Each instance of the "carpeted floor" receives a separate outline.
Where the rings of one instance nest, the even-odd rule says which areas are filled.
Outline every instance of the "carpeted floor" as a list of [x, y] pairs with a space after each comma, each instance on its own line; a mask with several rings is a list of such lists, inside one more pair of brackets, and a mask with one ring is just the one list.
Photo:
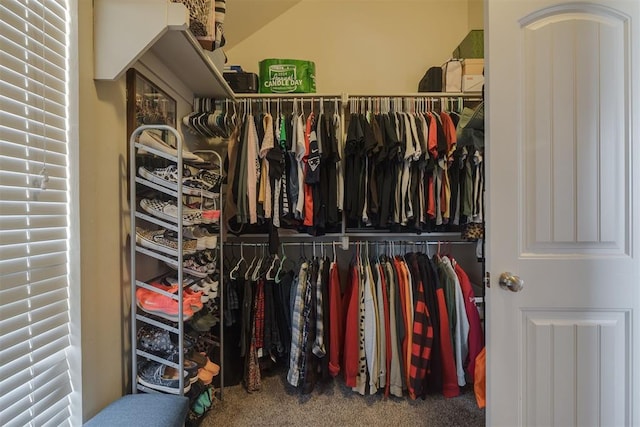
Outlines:
[[222, 401], [216, 401], [212, 409], [202, 420], [201, 427], [225, 426], [365, 426], [485, 426], [485, 410], [477, 407], [472, 387], [465, 388], [461, 396], [454, 398], [446, 399], [440, 395], [429, 396], [426, 400], [420, 399], [413, 401], [408, 398], [389, 398], [385, 400], [381, 395], [365, 396], [352, 392], [339, 378], [322, 389], [318, 387], [309, 395], [302, 395], [287, 384], [284, 375], [273, 375], [263, 379], [261, 391], [250, 394], [240, 385], [225, 388]]

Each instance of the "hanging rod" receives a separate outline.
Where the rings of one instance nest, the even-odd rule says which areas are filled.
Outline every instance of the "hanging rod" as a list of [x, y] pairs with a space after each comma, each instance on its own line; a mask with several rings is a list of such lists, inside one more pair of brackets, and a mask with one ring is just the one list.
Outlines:
[[280, 94], [258, 93], [247, 93], [243, 94], [236, 94], [236, 99], [282, 99], [305, 98], [333, 98], [342, 99], [344, 94], [340, 93], [336, 94], [336, 93], [323, 94], [321, 93], [292, 93]]
[[449, 98], [447, 97], [456, 98], [476, 98], [481, 99], [479, 92], [416, 92], [414, 93], [399, 93], [381, 94], [383, 93], [367, 94], [353, 93], [346, 95], [350, 98], [422, 98]]
[[352, 93], [292, 93], [282, 94], [254, 93], [236, 94], [236, 99], [255, 99], [253, 98], [276, 99], [305, 98], [337, 98], [341, 99], [345, 102], [350, 99], [355, 98], [473, 98], [476, 100], [481, 100], [483, 99], [478, 92], [407, 92], [405, 93], [378, 93], [370, 94]]
[[[475, 242], [466, 241], [461, 239], [459, 232], [436, 232], [417, 234], [383, 232], [377, 233], [373, 232], [365, 233], [350, 232], [345, 235], [341, 234], [327, 234], [320, 236], [312, 236], [305, 234], [283, 234], [279, 236], [280, 240], [289, 244], [294, 245], [318, 243], [328, 243], [335, 242], [340, 244], [344, 243], [346, 238], [350, 242], [382, 242], [391, 240], [395, 241], [435, 243], [445, 241], [449, 243], [459, 243], [468, 245]], [[246, 235], [227, 235], [224, 245], [244, 245], [249, 247], [257, 244], [259, 245], [268, 243], [268, 235], [264, 234], [250, 234]]]

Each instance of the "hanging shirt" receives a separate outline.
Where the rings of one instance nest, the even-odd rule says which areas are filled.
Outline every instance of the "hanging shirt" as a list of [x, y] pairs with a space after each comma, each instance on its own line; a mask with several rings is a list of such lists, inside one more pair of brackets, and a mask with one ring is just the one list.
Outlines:
[[359, 367], [359, 345], [360, 341], [359, 334], [359, 318], [360, 314], [359, 301], [359, 274], [356, 266], [352, 265], [349, 270], [349, 274], [347, 286], [343, 299], [343, 306], [345, 310], [345, 322], [343, 352], [344, 350], [344, 360], [343, 364], [344, 368], [345, 385], [348, 387], [356, 387]]
[[299, 364], [302, 350], [304, 350], [302, 346], [303, 342], [302, 335], [304, 324], [303, 314], [307, 284], [307, 278], [308, 262], [302, 262], [297, 278], [292, 287], [293, 298], [291, 298], [292, 306], [290, 311], [292, 314], [292, 334], [290, 350], [289, 364], [289, 368], [287, 376], [287, 380], [290, 385], [297, 387], [300, 379], [300, 368]]
[[260, 177], [260, 165], [258, 155], [259, 144], [255, 122], [253, 117], [250, 113], [247, 117], [248, 123], [247, 154], [247, 181], [246, 179], [248, 206], [249, 224], [257, 224], [257, 188]]
[[454, 347], [456, 364], [456, 368], [458, 379], [458, 385], [462, 387], [466, 384], [464, 368], [464, 362], [468, 356], [468, 342], [469, 326], [464, 299], [458, 278], [453, 268], [451, 261], [448, 257], [443, 257], [442, 261], [447, 274], [453, 279], [455, 294], [456, 318], [456, 324], [454, 332]]
[[305, 143], [305, 134], [304, 130], [305, 128], [303, 115], [296, 116], [295, 126], [296, 138], [296, 147], [295, 149], [297, 166], [298, 182], [298, 195], [295, 210], [295, 219], [304, 220], [304, 205], [305, 201], [304, 184], [304, 159], [307, 154]]
[[475, 364], [476, 358], [484, 346], [484, 337], [480, 318], [478, 310], [475, 304], [475, 297], [472, 285], [467, 274], [458, 263], [454, 263], [454, 270], [459, 280], [463, 295], [467, 316], [469, 323], [468, 346], [468, 356], [465, 362], [466, 370], [471, 378], [475, 378]]
[[329, 290], [328, 292], [330, 304], [329, 311], [329, 339], [330, 343], [329, 348], [329, 374], [334, 377], [340, 373], [341, 367], [340, 356], [341, 358], [344, 336], [344, 331], [342, 299], [340, 278], [338, 265], [334, 260], [330, 267]]

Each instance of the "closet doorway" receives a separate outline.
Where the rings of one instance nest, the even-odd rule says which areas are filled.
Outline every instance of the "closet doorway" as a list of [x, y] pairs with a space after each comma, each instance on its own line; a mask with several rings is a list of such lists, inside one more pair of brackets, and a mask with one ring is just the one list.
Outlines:
[[640, 43], [636, 33], [640, 19], [640, 3], [633, 1], [602, 1], [579, 3], [556, 1], [490, 1], [485, 1], [485, 40], [487, 111], [487, 200], [488, 270], [492, 275], [487, 293], [488, 401], [487, 425], [637, 425], [640, 421], [638, 356], [640, 349], [640, 305], [639, 210], [640, 130], [640, 89], [636, 79], [640, 72]]

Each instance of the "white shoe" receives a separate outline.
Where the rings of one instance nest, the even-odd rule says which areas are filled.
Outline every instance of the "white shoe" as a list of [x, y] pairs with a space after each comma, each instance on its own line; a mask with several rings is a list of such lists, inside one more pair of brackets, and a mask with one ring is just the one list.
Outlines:
[[[143, 130], [138, 139], [138, 142], [146, 146], [170, 155], [174, 157], [178, 157], [178, 153], [176, 149], [170, 146], [166, 143], [156, 134], [147, 130]], [[203, 159], [195, 154], [188, 151], [183, 148], [182, 153], [183, 160], [193, 162], [202, 163], [206, 162]], [[137, 153], [142, 154], [148, 153], [142, 147]]]

